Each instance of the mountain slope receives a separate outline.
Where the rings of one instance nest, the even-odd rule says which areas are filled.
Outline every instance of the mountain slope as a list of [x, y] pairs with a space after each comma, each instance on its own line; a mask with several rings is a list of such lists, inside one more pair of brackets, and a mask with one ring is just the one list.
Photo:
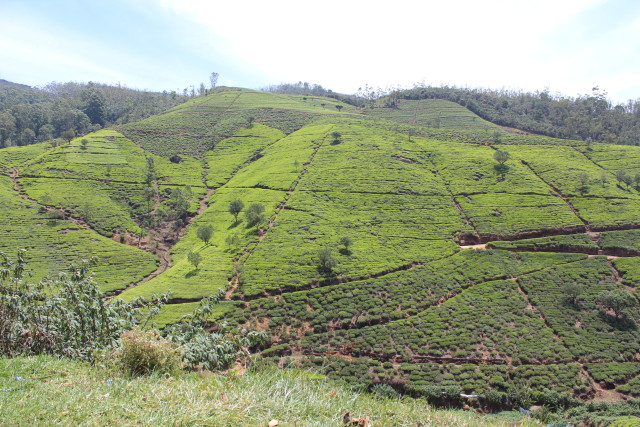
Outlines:
[[[126, 299], [171, 291], [172, 298], [157, 320], [166, 324], [189, 312], [202, 297], [221, 291], [226, 296], [215, 315], [239, 326], [268, 330], [273, 340], [265, 355], [288, 357], [303, 365], [327, 363], [329, 373], [354, 381], [387, 382], [419, 395], [427, 384], [460, 385], [466, 392], [505, 391], [516, 382], [539, 390], [552, 389], [584, 397], [601, 396], [605, 387], [618, 397], [633, 395], [640, 369], [639, 304], [618, 312], [602, 303], [601, 294], [614, 291], [638, 294], [640, 189], [633, 178], [639, 171], [640, 147], [623, 147], [508, 133], [456, 104], [438, 100], [402, 101], [397, 108], [359, 110], [331, 99], [298, 95], [278, 95], [242, 89], [222, 88], [210, 95], [193, 99], [161, 115], [88, 135], [54, 149], [38, 146], [0, 151], [8, 197], [29, 199], [32, 206], [59, 212], [95, 232], [123, 243], [109, 243], [155, 259], [159, 268], [130, 273], [130, 282], [107, 286]], [[263, 219], [254, 220], [244, 215], [253, 203], [264, 206]], [[236, 221], [228, 206], [237, 199], [245, 208]], [[208, 243], [198, 237], [198, 229], [212, 226], [214, 235]], [[503, 166], [493, 158], [497, 149], [510, 154]], [[106, 264], [118, 264], [117, 256], [105, 255]], [[574, 298], [565, 287], [568, 283], [579, 290]]]

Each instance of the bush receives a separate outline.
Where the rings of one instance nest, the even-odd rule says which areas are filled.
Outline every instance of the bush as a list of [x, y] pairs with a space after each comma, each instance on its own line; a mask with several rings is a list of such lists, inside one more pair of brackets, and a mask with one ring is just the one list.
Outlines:
[[337, 267], [338, 262], [333, 256], [331, 249], [327, 248], [323, 248], [319, 250], [318, 255], [319, 270], [324, 273], [331, 273], [333, 269]]
[[120, 340], [121, 348], [114, 353], [114, 357], [120, 367], [124, 372], [133, 376], [139, 376], [154, 373], [176, 374], [184, 367], [184, 363], [180, 349], [178, 345], [163, 338], [153, 331], [142, 331], [137, 326], [132, 329], [123, 333]]
[[117, 348], [121, 333], [139, 323], [146, 324], [157, 312], [166, 299], [166, 295], [148, 301], [142, 298], [127, 303], [119, 299], [108, 303], [93, 279], [89, 269], [98, 261], [93, 258], [72, 265], [69, 273], [59, 273], [56, 280], [42, 280], [36, 283], [29, 283], [24, 256], [26, 250], [19, 250], [17, 260], [13, 261], [0, 252], [0, 354], [5, 356], [32, 355], [43, 353], [92, 360], [96, 351]]
[[264, 211], [265, 209], [263, 204], [255, 203], [250, 205], [248, 209], [245, 212], [247, 223], [247, 227], [251, 227], [256, 226], [260, 224], [265, 221]]
[[376, 384], [372, 386], [370, 392], [375, 396], [379, 398], [387, 398], [391, 399], [398, 398], [399, 396], [398, 392], [392, 387], [389, 384], [381, 383], [380, 384]]
[[201, 300], [199, 306], [193, 313], [182, 317], [179, 322], [167, 327], [164, 332], [164, 336], [182, 348], [184, 358], [189, 368], [194, 369], [221, 370], [229, 368], [233, 363], [240, 361], [246, 364], [251, 354], [250, 349], [266, 342], [268, 337], [266, 333], [261, 333], [243, 330], [237, 333], [230, 330], [225, 323], [217, 326], [217, 331], [213, 333], [206, 331], [207, 319], [212, 312], [214, 304], [219, 303], [220, 295]]

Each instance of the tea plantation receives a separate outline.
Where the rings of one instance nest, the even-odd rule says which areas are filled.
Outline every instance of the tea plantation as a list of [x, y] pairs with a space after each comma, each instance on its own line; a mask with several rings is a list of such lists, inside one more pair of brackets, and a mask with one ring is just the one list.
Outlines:
[[[100, 286], [126, 300], [171, 291], [170, 299], [157, 320], [162, 325], [176, 321], [205, 297], [220, 292], [224, 300], [211, 317], [236, 326], [267, 331], [272, 338], [261, 354], [285, 364], [320, 367], [329, 376], [367, 385], [386, 383], [403, 392], [430, 397], [434, 387], [458, 387], [466, 393], [513, 393], [514, 385], [544, 393], [558, 392], [586, 399], [608, 396], [622, 399], [640, 395], [640, 183], [633, 179], [640, 171], [640, 147], [581, 142], [510, 133], [452, 102], [440, 100], [400, 100], [395, 107], [357, 108], [329, 98], [276, 94], [236, 88], [219, 88], [154, 117], [89, 134], [56, 147], [46, 143], [0, 150], [1, 250], [9, 255], [24, 247], [38, 278], [67, 267], [75, 259], [97, 254], [101, 261], [95, 272]], [[212, 229], [211, 238], [202, 238], [205, 229]]]

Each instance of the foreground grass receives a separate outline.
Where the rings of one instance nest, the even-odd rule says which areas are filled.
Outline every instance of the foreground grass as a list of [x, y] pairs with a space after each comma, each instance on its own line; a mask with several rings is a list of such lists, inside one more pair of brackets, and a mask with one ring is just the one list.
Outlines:
[[[347, 411], [356, 416], [368, 416], [374, 426], [498, 426], [507, 424], [494, 417], [484, 417], [461, 411], [434, 410], [421, 400], [377, 398], [367, 394], [359, 394], [307, 371], [294, 371], [265, 368], [244, 375], [186, 374], [176, 378], [157, 376], [131, 378], [109, 370], [92, 367], [86, 364], [43, 356], [0, 360], [0, 422], [5, 425], [179, 425], [246, 426], [266, 426], [271, 419], [279, 420], [281, 426], [342, 426], [341, 417]], [[522, 426], [539, 424], [526, 421]]]

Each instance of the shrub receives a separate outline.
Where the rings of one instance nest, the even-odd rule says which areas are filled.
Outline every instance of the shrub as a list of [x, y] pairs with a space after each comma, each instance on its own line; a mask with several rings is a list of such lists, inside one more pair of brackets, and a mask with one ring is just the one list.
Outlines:
[[121, 333], [137, 324], [146, 324], [157, 312], [168, 296], [157, 297], [149, 301], [139, 298], [129, 303], [118, 299], [109, 303], [93, 280], [90, 269], [97, 261], [95, 257], [72, 265], [69, 273], [60, 273], [55, 280], [42, 280], [36, 283], [29, 283], [24, 256], [26, 250], [19, 250], [17, 260], [13, 261], [0, 251], [0, 354], [8, 356], [39, 354], [43, 353], [91, 360], [97, 350], [117, 348]]
[[338, 266], [338, 262], [333, 256], [331, 249], [327, 248], [323, 248], [318, 251], [318, 261], [319, 265], [318, 266], [320, 271], [324, 273], [331, 273], [334, 268]]
[[375, 396], [381, 398], [398, 398], [399, 396], [398, 392], [392, 387], [389, 384], [381, 383], [380, 384], [376, 384], [371, 387], [371, 393]]
[[176, 374], [185, 366], [179, 346], [172, 342], [167, 340], [159, 335], [154, 331], [143, 331], [137, 326], [132, 329], [123, 333], [120, 340], [121, 345], [121, 349], [115, 352], [114, 356], [119, 366], [124, 372], [133, 376], [139, 376], [154, 373]]
[[164, 332], [164, 336], [181, 347], [187, 366], [192, 369], [203, 369], [212, 370], [227, 369], [238, 360], [247, 364], [250, 354], [250, 349], [266, 342], [268, 337], [266, 333], [261, 333], [243, 330], [237, 333], [230, 330], [225, 323], [217, 326], [217, 331], [213, 333], [206, 331], [207, 319], [212, 312], [214, 305], [220, 301], [220, 295], [202, 299], [198, 308], [191, 314], [182, 317], [179, 322], [167, 327]]
[[248, 209], [245, 212], [247, 223], [247, 227], [251, 227], [256, 226], [265, 221], [265, 217], [263, 213], [265, 209], [263, 204], [255, 203], [250, 205]]

